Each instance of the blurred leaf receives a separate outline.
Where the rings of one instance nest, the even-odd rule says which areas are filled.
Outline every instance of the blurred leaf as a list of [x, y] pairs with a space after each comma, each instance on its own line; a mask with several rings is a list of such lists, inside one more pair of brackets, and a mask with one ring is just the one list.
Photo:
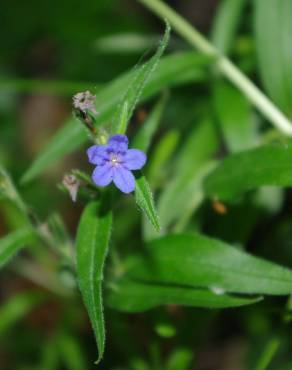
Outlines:
[[98, 38], [95, 44], [96, 48], [99, 52], [115, 54], [124, 54], [141, 53], [145, 51], [146, 49], [151, 48], [154, 43], [158, 45], [159, 41], [159, 35], [151, 34], [153, 35], [147, 35], [140, 33], [119, 33], [117, 34], [113, 34], [106, 36]]
[[186, 306], [210, 308], [217, 308], [234, 307], [258, 302], [259, 298], [254, 298], [234, 297], [226, 294], [218, 295], [208, 290], [200, 289], [196, 289], [189, 287], [177, 286], [169, 284], [165, 281], [160, 283], [156, 282], [151, 284], [123, 279], [123, 280], [113, 287], [107, 298], [107, 303], [113, 308], [126, 312], [142, 312], [161, 305], [174, 304]]
[[180, 135], [178, 130], [172, 130], [165, 133], [158, 143], [154, 146], [153, 152], [149, 161], [148, 174], [149, 179], [150, 177], [151, 184], [153, 183], [156, 185], [160, 184], [165, 174], [165, 170], [166, 164], [172, 156], [176, 148], [179, 141]]
[[130, 369], [133, 370], [152, 370], [152, 369], [151, 365], [148, 365], [143, 359], [139, 358], [136, 358], [131, 361], [131, 365]]
[[79, 284], [83, 299], [89, 315], [96, 339], [98, 350], [98, 362], [102, 359], [104, 351], [105, 341], [105, 333], [103, 313], [102, 291], [103, 269], [107, 253], [111, 230], [112, 216], [108, 199], [104, 196], [100, 201], [94, 202], [88, 204], [83, 212], [78, 228], [76, 243], [77, 273]]
[[36, 239], [36, 232], [30, 227], [25, 227], [15, 231], [0, 239], [0, 267], [2, 267], [6, 264], [23, 248], [33, 243]]
[[147, 181], [144, 175], [140, 172], [136, 180], [135, 197], [137, 205], [138, 205], [145, 214], [152, 225], [156, 231], [160, 231], [160, 225], [157, 213], [155, 207], [153, 198], [151, 190]]
[[62, 358], [67, 370], [84, 370], [88, 369], [84, 356], [82, 352], [80, 343], [78, 341], [74, 336], [64, 332], [57, 336], [57, 338], [60, 354]]
[[218, 240], [198, 234], [179, 234], [166, 236], [148, 243], [145, 256], [142, 257], [133, 264], [129, 272], [132, 277], [140, 281], [164, 284], [172, 284], [190, 287], [206, 287], [218, 294], [226, 292], [256, 294], [284, 295], [292, 293], [292, 270], [283, 267], [263, 259], [252, 256]]
[[120, 110], [117, 121], [116, 120], [116, 125], [113, 131], [113, 133], [120, 134], [125, 134], [126, 132], [129, 119], [128, 117], [129, 105], [127, 99], [122, 105], [120, 109]]
[[97, 84], [88, 82], [82, 82], [68, 81], [45, 79], [34, 79], [18, 78], [6, 77], [4, 78], [0, 78], [0, 91], [11, 92], [24, 93], [22, 92], [35, 93], [43, 93], [63, 95], [72, 95], [77, 91], [81, 91], [90, 89], [97, 90]]
[[155, 330], [158, 335], [164, 338], [170, 338], [175, 336], [176, 334], [176, 330], [174, 326], [168, 323], [166, 323], [160, 322], [162, 323], [158, 323], [155, 327]]
[[273, 358], [281, 345], [281, 340], [279, 337], [275, 337], [271, 339], [266, 343], [266, 344], [263, 352], [258, 360], [256, 366], [253, 368], [256, 370], [266, 370], [269, 366], [272, 361]]
[[82, 127], [80, 123], [78, 123], [77, 119], [72, 119], [57, 132], [53, 137], [47, 146], [44, 150], [35, 160], [27, 171], [26, 171], [21, 179], [21, 183], [26, 183], [30, 181], [42, 172], [45, 167], [50, 163], [61, 158], [66, 155], [70, 153], [83, 144], [87, 140], [87, 135], [84, 127]]
[[249, 190], [268, 185], [287, 186], [292, 186], [292, 145], [286, 145], [274, 144], [239, 153], [234, 154], [221, 161], [211, 174], [206, 179], [204, 185], [205, 193], [210, 197], [222, 201], [230, 201], [235, 199], [245, 192]]
[[[120, 133], [124, 134], [128, 123], [131, 118], [135, 108], [139, 101], [142, 93], [146, 85], [157, 66], [162, 55], [168, 43], [170, 35], [170, 27], [167, 22], [165, 33], [156, 52], [153, 57], [134, 72], [133, 78], [129, 85], [127, 85], [125, 94], [124, 94], [120, 104], [116, 113], [113, 119], [112, 126], [112, 133]], [[122, 133], [121, 130], [121, 124], [122, 126]]]
[[247, 0], [224, 0], [220, 2], [214, 21], [211, 38], [212, 38], [213, 43], [222, 53], [227, 54], [229, 53], [237, 31], [241, 17], [243, 13], [243, 9], [247, 2]]
[[256, 48], [259, 66], [259, 72], [262, 78], [265, 88], [275, 102], [288, 114], [292, 115], [292, 71], [291, 67], [292, 51], [291, 45], [292, 23], [292, 2], [289, 0], [255, 0], [255, 32]]
[[178, 349], [172, 353], [171, 354], [167, 362], [167, 366], [166, 369], [169, 370], [186, 370], [190, 369], [191, 364], [193, 356], [193, 354], [192, 350], [186, 349], [180, 348], [182, 349]]
[[58, 348], [58, 344], [54, 335], [53, 338], [51, 338], [47, 341], [45, 343], [42, 347], [42, 351], [40, 365], [36, 368], [39, 370], [58, 370], [60, 367], [60, 360]]
[[232, 86], [223, 81], [217, 81], [214, 85], [214, 100], [216, 112], [218, 116], [225, 143], [230, 151], [234, 152], [237, 151], [250, 148], [255, 145], [256, 139], [256, 130], [255, 126], [256, 122], [253, 118], [252, 110], [250, 105], [246, 98], [236, 89]]
[[[179, 132], [174, 130], [167, 132], [155, 146], [153, 152], [149, 161], [148, 172], [148, 177], [151, 183], [155, 187], [161, 186], [165, 181], [166, 176], [167, 172], [166, 170], [166, 166], [173, 154], [177, 146], [179, 139]], [[149, 240], [154, 239], [160, 235], [148, 222], [144, 216], [143, 219], [143, 240]]]
[[0, 335], [3, 335], [21, 319], [25, 317], [28, 313], [38, 305], [43, 302], [44, 298], [42, 294], [36, 292], [30, 291], [26, 291], [13, 296], [8, 300], [1, 305], [0, 310]]
[[[205, 67], [210, 63], [211, 59], [192, 52], [187, 52], [164, 57], [161, 61], [149, 81], [140, 99], [144, 100], [154, 95], [165, 87], [197, 81], [200, 81], [206, 77]], [[22, 182], [29, 182], [44, 171], [46, 167], [82, 146], [87, 140], [87, 135], [83, 126], [75, 119], [71, 119], [53, 136], [45, 148], [22, 177]], [[120, 98], [124, 91], [126, 86], [130, 84], [136, 72], [136, 70], [123, 74], [100, 90], [96, 97], [97, 107], [99, 114], [96, 118], [96, 124], [99, 125], [109, 122], [110, 118], [115, 112], [116, 106], [119, 102]]]
[[216, 161], [210, 161], [203, 164], [193, 177], [192, 181], [188, 181], [184, 188], [183, 194], [179, 194], [177, 198], [183, 206], [178, 212], [181, 216], [176, 218], [176, 222], [173, 228], [174, 233], [180, 232], [186, 227], [192, 216], [199, 208], [205, 199], [205, 195], [203, 185], [205, 179], [208, 175], [214, 168], [216, 165]]
[[208, 120], [204, 120], [191, 132], [190, 132], [186, 141], [179, 152], [173, 164], [173, 176], [160, 196], [158, 204], [158, 213], [163, 227], [167, 228], [175, 221], [183, 217], [193, 198], [197, 198], [195, 190], [198, 190], [197, 184], [201, 168], [214, 154], [218, 146], [218, 140], [214, 126], [212, 121]]
[[160, 122], [163, 111], [165, 107], [167, 97], [165, 93], [158, 102], [150, 113], [135, 137], [132, 144], [133, 147], [141, 150], [147, 153], [148, 149], [151, 144], [152, 138], [156, 131]]
[[7, 199], [13, 203], [17, 206], [19, 210], [21, 210], [23, 214], [26, 214], [27, 210], [27, 208], [15, 187], [7, 171], [0, 165], [0, 200], [3, 199]]

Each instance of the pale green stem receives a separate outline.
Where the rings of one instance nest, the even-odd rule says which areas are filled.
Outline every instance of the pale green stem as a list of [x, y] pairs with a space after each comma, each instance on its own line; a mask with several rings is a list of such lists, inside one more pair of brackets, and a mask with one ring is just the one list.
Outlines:
[[272, 338], [267, 344], [262, 354], [261, 355], [255, 368], [255, 370], [266, 370], [272, 360], [280, 345], [280, 342], [278, 338]]
[[160, 17], [167, 20], [170, 24], [181, 36], [202, 53], [213, 57], [217, 60], [216, 65], [219, 71], [237, 87], [262, 114], [277, 128], [287, 135], [292, 136], [292, 124], [276, 106], [262, 93], [260, 89], [239, 70], [228, 58], [223, 55], [202, 35], [181, 16], [168, 6], [159, 0], [138, 0]]

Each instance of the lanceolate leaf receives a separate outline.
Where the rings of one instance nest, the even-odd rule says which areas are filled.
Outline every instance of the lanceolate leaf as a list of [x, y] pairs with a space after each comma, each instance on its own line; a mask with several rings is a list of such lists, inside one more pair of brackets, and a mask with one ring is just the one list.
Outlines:
[[28, 314], [33, 308], [37, 306], [45, 300], [45, 296], [38, 292], [30, 291], [26, 291], [13, 296], [8, 299], [5, 303], [1, 305], [0, 312], [0, 336], [4, 335], [8, 330], [14, 326], [17, 322]]
[[133, 141], [132, 146], [145, 152], [147, 152], [149, 147], [151, 143], [152, 138], [155, 133], [160, 122], [161, 118], [165, 105], [167, 97], [165, 93], [162, 97], [154, 107], [140, 129]]
[[183, 287], [165, 284], [150, 284], [123, 279], [123, 280], [112, 287], [107, 298], [107, 303], [115, 309], [127, 312], [141, 312], [161, 305], [172, 304], [197, 307], [212, 308], [223, 308], [240, 306], [257, 302], [261, 298], [252, 298], [240, 297], [224, 294], [219, 295], [205, 289], [198, 289], [187, 287]]
[[99, 353], [98, 358], [99, 362], [104, 354], [105, 340], [105, 333], [103, 311], [102, 286], [103, 276], [103, 269], [107, 253], [111, 229], [112, 216], [110, 207], [110, 203], [106, 196], [97, 202], [90, 203], [85, 209], [82, 215], [78, 229], [76, 245], [77, 259], [77, 272], [79, 284], [82, 296], [89, 315], [96, 339]]
[[292, 109], [292, 76], [291, 63], [292, 53], [291, 44], [292, 22], [292, 2], [289, 0], [279, 0], [276, 2], [273, 0], [255, 0], [255, 29], [256, 51], [258, 56], [259, 66], [259, 71], [266, 89], [275, 102], [286, 112], [291, 115]]
[[206, 179], [204, 185], [205, 192], [209, 197], [223, 201], [230, 201], [235, 199], [245, 192], [252, 189], [267, 185], [288, 186], [292, 186], [292, 145], [286, 145], [274, 144], [243, 152], [232, 155], [223, 160], [218, 166]]
[[20, 229], [9, 234], [1, 239], [0, 240], [0, 267], [1, 267], [8, 263], [20, 250], [36, 240], [36, 234], [34, 230], [30, 227], [25, 227]]
[[204, 119], [194, 130], [190, 132], [186, 141], [177, 156], [177, 160], [173, 165], [173, 175], [159, 199], [158, 206], [158, 211], [163, 227], [168, 227], [174, 222], [184, 217], [191, 203], [200, 205], [196, 202], [201, 196], [200, 184], [202, 181], [202, 169], [214, 154], [218, 146], [218, 139], [213, 122], [209, 119]]
[[[187, 52], [169, 56], [162, 58], [159, 64], [151, 77], [142, 94], [141, 99], [144, 100], [152, 96], [165, 87], [197, 81], [202, 81], [206, 76], [205, 66], [212, 60], [193, 52]], [[22, 179], [23, 182], [27, 182], [39, 175], [51, 164], [57, 161], [64, 156], [79, 148], [87, 139], [86, 131], [76, 119], [70, 119], [52, 138], [47, 146], [32, 164], [30, 168], [26, 171]], [[110, 119], [114, 113], [121, 96], [125, 90], [125, 86], [130, 85], [136, 70], [127, 73], [119, 77], [107, 85], [97, 94], [96, 101], [97, 110], [99, 114], [96, 119], [96, 124], [99, 125], [110, 122]]]
[[32, 164], [28, 170], [24, 174], [21, 180], [24, 184], [30, 181], [38, 175], [46, 168], [48, 164], [70, 153], [80, 146], [86, 141], [87, 137], [86, 131], [76, 119], [72, 119], [57, 132], [53, 137], [47, 146]]
[[[125, 129], [131, 117], [145, 87], [151, 76], [156, 68], [163, 53], [168, 43], [169, 39], [170, 32], [170, 28], [169, 24], [166, 24], [166, 29], [165, 34], [154, 56], [147, 62], [139, 68], [137, 70], [134, 74], [133, 79], [127, 88], [125, 93], [120, 104], [117, 112], [114, 117], [112, 128], [113, 133], [117, 133], [120, 132], [121, 121], [123, 122], [124, 132], [120, 133], [125, 133]], [[125, 112], [125, 102], [127, 104], [127, 108]]]
[[256, 122], [254, 118], [251, 106], [245, 97], [236, 89], [225, 81], [221, 80], [215, 82], [214, 89], [214, 100], [216, 112], [225, 143], [228, 149], [232, 152], [248, 149], [254, 146], [256, 142]]
[[283, 267], [263, 259], [252, 256], [225, 243], [199, 234], [177, 234], [156, 239], [148, 244], [145, 255], [133, 265], [130, 271], [131, 276], [140, 281], [164, 284], [173, 284], [181, 286], [208, 288], [214, 292], [226, 292], [255, 294], [287, 295], [292, 293], [292, 270]]
[[213, 43], [222, 53], [227, 54], [229, 53], [240, 22], [241, 17], [243, 13], [243, 9], [248, 0], [222, 0], [219, 5], [217, 13], [214, 20], [214, 25], [212, 31], [212, 39]]
[[18, 192], [13, 183], [11, 178], [5, 168], [0, 165], [0, 200], [3, 199], [7, 199], [9, 200], [17, 206], [22, 213], [26, 215], [27, 211], [27, 208]]
[[156, 231], [160, 231], [160, 225], [158, 216], [156, 211], [152, 194], [151, 190], [147, 181], [141, 171], [136, 179], [135, 198], [138, 205], [145, 214], [152, 225]]
[[78, 336], [76, 336], [71, 333], [63, 331], [59, 333], [59, 334], [55, 340], [59, 348], [60, 354], [63, 360], [63, 362], [68, 370], [88, 370], [87, 362], [84, 355], [82, 350], [81, 343]]

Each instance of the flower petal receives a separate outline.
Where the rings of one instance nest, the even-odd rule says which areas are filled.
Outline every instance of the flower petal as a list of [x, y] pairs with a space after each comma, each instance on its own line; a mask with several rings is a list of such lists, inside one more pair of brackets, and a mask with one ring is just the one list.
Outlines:
[[97, 166], [93, 172], [92, 177], [94, 183], [99, 186], [106, 186], [110, 184], [113, 179], [113, 169], [111, 165], [107, 164], [101, 166]]
[[128, 148], [128, 139], [126, 135], [116, 134], [118, 135], [115, 135], [111, 136], [108, 142], [108, 148], [115, 152], [126, 152]]
[[89, 148], [88, 148], [87, 152], [88, 158], [90, 163], [97, 165], [102, 165], [108, 157], [108, 153], [107, 151], [108, 147], [105, 145], [94, 145]]
[[135, 190], [135, 179], [132, 173], [128, 170], [122, 166], [120, 164], [120, 166], [114, 168], [114, 175], [113, 179], [114, 183], [117, 187], [119, 189], [124, 193], [129, 193]]
[[147, 158], [146, 154], [140, 150], [136, 149], [129, 149], [124, 156], [124, 165], [127, 169], [132, 170], [136, 170], [140, 169], [145, 165]]

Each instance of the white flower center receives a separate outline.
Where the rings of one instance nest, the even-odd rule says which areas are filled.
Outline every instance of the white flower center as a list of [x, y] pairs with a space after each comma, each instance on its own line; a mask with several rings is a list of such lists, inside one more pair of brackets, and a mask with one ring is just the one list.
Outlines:
[[118, 155], [114, 154], [113, 153], [110, 157], [110, 163], [114, 166], [118, 166], [116, 165], [120, 164], [120, 157]]

